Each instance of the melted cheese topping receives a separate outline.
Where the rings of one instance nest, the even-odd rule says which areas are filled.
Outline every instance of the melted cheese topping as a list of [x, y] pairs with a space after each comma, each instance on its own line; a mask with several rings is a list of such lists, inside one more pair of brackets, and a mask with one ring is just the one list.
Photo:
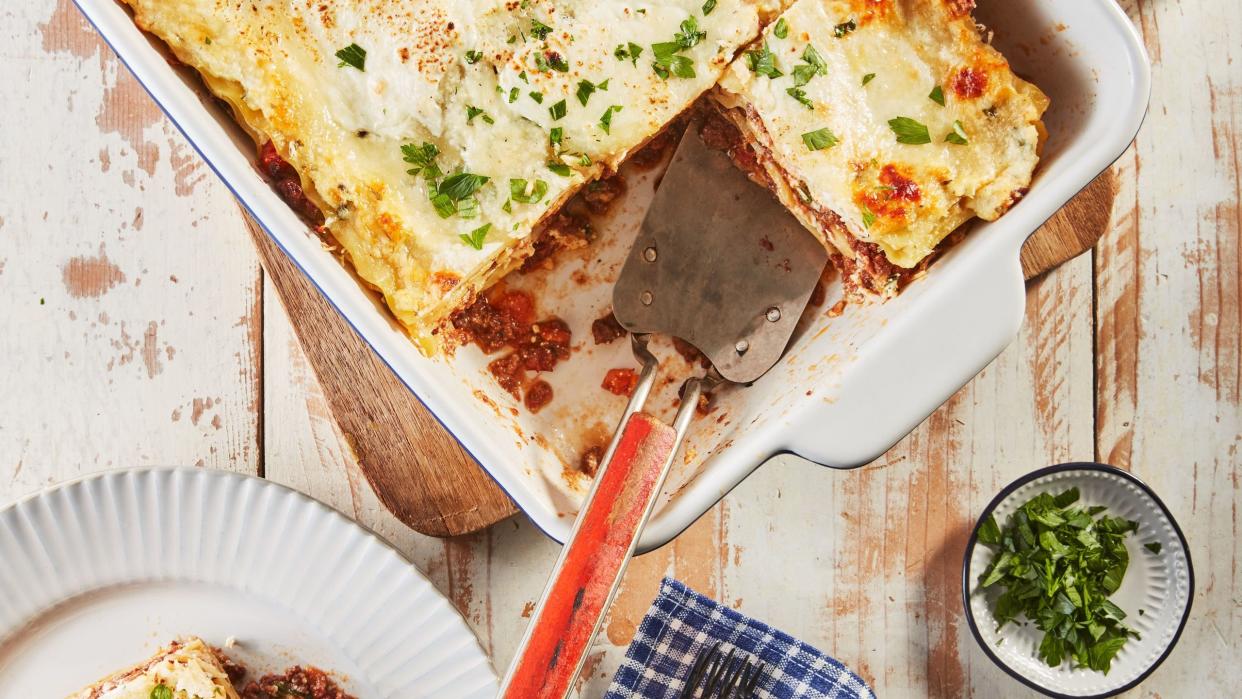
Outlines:
[[67, 699], [149, 699], [157, 686], [163, 685], [172, 690], [174, 699], [238, 699], [238, 695], [214, 654], [200, 638], [189, 638], [182, 642], [174, 643], [151, 658], [135, 667], [118, 673], [72, 695]]
[[[578, 188], [642, 144], [716, 81], [738, 49], [758, 34], [760, 0], [720, 0], [708, 16], [702, 14], [702, 0], [646, 2], [615, 0], [261, 0], [127, 0], [140, 26], [165, 40], [181, 60], [198, 69], [211, 89], [230, 102], [257, 140], [270, 140], [301, 176], [307, 193], [327, 214], [326, 225], [364, 281], [380, 290], [394, 313], [415, 335], [423, 335], [475, 293], [521, 261], [531, 229]], [[428, 143], [437, 148], [436, 166], [446, 175], [462, 171], [490, 178], [454, 214], [442, 217], [431, 200], [435, 187], [422, 176], [408, 174], [401, 147]], [[695, 76], [660, 78], [653, 69], [654, 43], [672, 41], [692, 15], [704, 37], [678, 54], [692, 61]], [[334, 54], [353, 43], [366, 51], [364, 70], [342, 64]], [[535, 202], [514, 201], [510, 181], [527, 180], [523, 200], [537, 187], [547, 192]], [[480, 252], [460, 237], [490, 224]], [[632, 43], [642, 48], [636, 60], [617, 56], [617, 50]], [[549, 161], [570, 167], [566, 175], [551, 171]], [[559, 146], [549, 142], [553, 127], [562, 130]], [[584, 80], [596, 89], [578, 99]]]
[[[803, 203], [837, 213], [852, 236], [878, 244], [892, 263], [909, 269], [925, 258], [941, 240], [973, 215], [991, 221], [1006, 211], [1030, 183], [1043, 133], [1040, 118], [1049, 101], [1036, 87], [1014, 76], [1003, 56], [982, 41], [970, 15], [972, 0], [799, 0], [762, 36], [781, 75], [774, 78], [754, 72], [745, 56], [732, 63], [716, 96], [724, 105], [742, 109], [753, 123], [747, 134], [759, 139], [791, 180], [801, 183]], [[822, 59], [822, 67], [808, 79], [807, 56], [808, 45]], [[909, 132], [918, 141], [925, 126], [927, 144], [900, 143], [896, 131]], [[819, 131], [821, 147], [813, 151], [802, 135]], [[821, 129], [827, 129], [837, 143], [824, 146]], [[909, 119], [893, 127], [891, 119]], [[801, 100], [789, 91], [802, 89]]]

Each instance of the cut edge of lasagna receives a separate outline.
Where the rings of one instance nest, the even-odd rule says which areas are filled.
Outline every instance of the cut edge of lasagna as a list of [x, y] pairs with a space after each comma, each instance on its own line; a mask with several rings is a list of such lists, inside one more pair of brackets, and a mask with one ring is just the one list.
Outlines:
[[889, 298], [927, 266], [948, 236], [970, 219], [996, 220], [1023, 196], [1031, 181], [1046, 134], [1041, 118], [1050, 101], [1037, 87], [1015, 76], [1005, 58], [985, 41], [971, 15], [974, 0], [798, 0], [729, 68], [707, 102], [716, 114], [705, 122], [704, 135], [709, 144], [728, 152], [738, 166], [773, 193], [827, 247], [851, 294], [861, 290]]
[[190, 699], [240, 699], [219, 657], [201, 638], [187, 637], [171, 643], [147, 659], [131, 667], [113, 674], [71, 695], [66, 699], [150, 699], [160, 686], [167, 687], [172, 697], [186, 697]]

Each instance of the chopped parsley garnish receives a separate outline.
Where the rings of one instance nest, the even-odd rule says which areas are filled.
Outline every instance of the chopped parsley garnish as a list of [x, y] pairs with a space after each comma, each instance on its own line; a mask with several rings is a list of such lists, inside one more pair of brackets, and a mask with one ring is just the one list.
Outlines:
[[338, 67], [352, 66], [360, 71], [365, 71], [365, 67], [366, 51], [355, 43], [351, 43], [350, 45], [336, 52], [335, 55], [340, 61]]
[[518, 75], [518, 78], [524, 82], [529, 83], [528, 77], [526, 71], [522, 70]]
[[788, 25], [785, 18], [781, 17], [777, 21], [773, 30], [773, 34], [778, 38], [783, 39], [787, 38], [788, 32]]
[[995, 555], [979, 578], [980, 588], [999, 590], [988, 597], [998, 629], [1023, 617], [1044, 633], [1037, 655], [1050, 667], [1058, 667], [1068, 659], [1075, 668], [1086, 668], [1108, 674], [1113, 659], [1131, 636], [1139, 635], [1122, 623], [1127, 614], [1108, 599], [1121, 585], [1130, 560], [1123, 538], [1138, 529], [1138, 522], [1105, 514], [1106, 507], [1070, 507], [1081, 497], [1077, 487], [1054, 496], [1047, 492], [1034, 496], [1008, 517], [1003, 529], [992, 516], [979, 525], [978, 541], [992, 549]]
[[510, 89], [508, 96], [508, 103], [514, 103], [520, 95], [520, 90], [517, 86]]
[[775, 63], [775, 57], [772, 53], [766, 41], [760, 49], [747, 51], [745, 55], [748, 67], [755, 73], [761, 75], [765, 75], [770, 79], [774, 79], [783, 75], [783, 72], [776, 68]]
[[717, 0], [706, 0], [702, 7], [702, 12], [704, 16], [708, 15], [716, 8], [717, 4]]
[[590, 97], [596, 90], [596, 85], [587, 80], [581, 80], [578, 84], [576, 94], [577, 98], [582, 105], [586, 106]]
[[675, 34], [674, 40], [680, 45], [682, 49], [688, 49], [692, 48], [703, 40], [706, 36], [706, 31], [700, 31], [696, 18], [692, 15], [680, 24], [681, 31]]
[[955, 120], [953, 126], [953, 130], [945, 136], [945, 142], [952, 143], [958, 145], [968, 145], [968, 139], [960, 120]]
[[483, 244], [492, 224], [488, 223], [473, 230], [467, 234], [460, 234], [460, 239], [469, 246], [477, 250], [482, 250]]
[[1144, 548], [1153, 554], [1160, 554], [1162, 547], [1159, 541], [1153, 541], [1144, 544]]
[[571, 176], [572, 172], [571, 168], [566, 163], [555, 161], [550, 161], [546, 163], [547, 168], [556, 174], [565, 177]]
[[787, 95], [789, 95], [809, 109], [813, 109], [814, 107], [813, 102], [808, 98], [806, 96], [805, 90], [799, 87], [791, 87], [786, 89]]
[[613, 114], [622, 110], [622, 106], [618, 105], [612, 105], [607, 108], [601, 117], [599, 122], [603, 131], [609, 135], [612, 121]]
[[904, 116], [892, 119], [887, 122], [894, 133], [898, 143], [914, 145], [929, 144], [931, 140], [927, 126], [913, 119]]
[[812, 45], [808, 44], [805, 49], [802, 56], [803, 63], [795, 66], [792, 72], [795, 87], [801, 87], [805, 85], [814, 77], [818, 75], [825, 75], [827, 71], [827, 65]]
[[839, 141], [829, 128], [822, 128], [807, 133], [803, 133], [801, 137], [808, 150], [815, 151], [835, 146]]
[[836, 25], [834, 29], [834, 36], [837, 38], [842, 38], [856, 29], [857, 27], [855, 20], [851, 19], [843, 23]]
[[936, 85], [931, 91], [928, 96], [931, 101], [935, 102], [941, 106], [945, 106], [945, 98], [941, 85]]
[[149, 695], [149, 699], [174, 699], [173, 690], [168, 686], [162, 683], [155, 686], [151, 691]]
[[569, 68], [567, 61], [556, 51], [545, 50], [535, 54], [536, 69], [541, 72], [550, 72], [550, 70], [555, 70], [559, 72], [567, 72]]
[[465, 55], [466, 61], [469, 64], [474, 64], [481, 60], [483, 56], [483, 52], [476, 50], [468, 50]]
[[694, 78], [696, 75], [693, 62], [690, 58], [678, 54], [683, 48], [679, 41], [656, 43], [651, 46], [654, 55], [653, 70], [660, 78], [668, 80], [670, 74], [683, 78]]
[[528, 93], [531, 99], [537, 103], [542, 105], [543, 99], [543, 93], [535, 91], [532, 91]]
[[864, 75], [861, 82], [862, 86], [866, 86], [870, 82], [876, 77], [876, 73], [869, 73]]
[[560, 145], [563, 139], [563, 127], [554, 127], [550, 130], [549, 137], [549, 143], [552, 145]]
[[618, 44], [613, 54], [619, 61], [630, 60], [634, 66], [643, 51], [642, 47], [632, 42], [628, 42], [625, 44]]
[[512, 199], [505, 199], [507, 200], [502, 204], [501, 209], [506, 213], [512, 213]]
[[532, 25], [530, 31], [531, 35], [540, 40], [546, 40], [552, 31], [552, 27], [545, 24], [536, 19], [532, 19]]
[[535, 180], [532, 184], [525, 179], [509, 179], [510, 194], [511, 200], [521, 203], [533, 204], [537, 203], [543, 199], [547, 192], [548, 186], [546, 182], [542, 180]]
[[407, 174], [414, 175], [422, 174], [428, 180], [436, 180], [443, 174], [435, 162], [440, 150], [433, 144], [425, 142], [420, 147], [410, 143], [401, 146], [404, 162], [415, 166], [407, 170]]
[[603, 81], [596, 86], [599, 90], [603, 91], [607, 91], [610, 80], [609, 78]]
[[549, 107], [549, 112], [553, 120], [559, 120], [565, 116], [567, 112], [567, 105], [566, 100], [563, 99]]
[[494, 119], [483, 110], [471, 105], [467, 105], [467, 123], [470, 125], [475, 117], [480, 117], [486, 124], [494, 124]]
[[435, 190], [431, 197], [432, 203], [439, 215], [444, 218], [457, 214], [465, 218], [469, 218], [477, 215], [478, 202], [473, 197], [474, 193], [484, 184], [489, 181], [489, 177], [466, 172], [461, 172], [446, 177]]
[[862, 221], [865, 229], [869, 229], [876, 221], [876, 215], [872, 212], [868, 206], [864, 204], [861, 207]]

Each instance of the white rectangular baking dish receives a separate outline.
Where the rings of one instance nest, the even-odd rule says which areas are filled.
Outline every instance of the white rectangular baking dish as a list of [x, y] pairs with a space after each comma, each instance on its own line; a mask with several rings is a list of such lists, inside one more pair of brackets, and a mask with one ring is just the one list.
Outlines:
[[[640, 545], [645, 551], [671, 540], [768, 457], [787, 451], [831, 467], [857, 467], [881, 455], [991, 361], [1016, 334], [1025, 307], [1018, 252], [1026, 237], [1122, 153], [1138, 130], [1146, 110], [1150, 84], [1148, 60], [1136, 30], [1113, 0], [983, 0], [977, 14], [1018, 73], [1038, 84], [1053, 99], [1046, 120], [1050, 136], [1029, 194], [999, 221], [979, 225], [897, 298], [885, 304], [850, 305], [839, 318], [824, 314], [841, 292], [830, 286], [827, 303], [810, 316], [783, 361], [752, 387], [728, 389], [717, 396], [714, 412], [692, 425], [686, 449]], [[261, 178], [253, 164], [255, 149], [197, 82], [171, 66], [157, 45], [142, 34], [117, 0], [74, 0], [105, 39], [235, 195], [337, 309], [543, 531], [563, 542], [586, 484], [566, 473], [587, 444], [607, 437], [625, 401], [598, 388], [606, 368], [634, 365], [625, 342], [595, 347], [590, 338], [590, 322], [607, 311], [611, 283], [650, 197], [651, 173], [627, 173], [629, 191], [617, 210], [598, 223], [599, 239], [585, 250], [567, 254], [555, 269], [513, 279], [516, 286], [537, 286], [542, 310], [564, 317], [575, 334], [575, 356], [548, 376], [557, 398], [536, 416], [519, 409], [485, 372], [486, 359], [469, 347], [447, 360], [422, 357], [384, 310], [325, 249]], [[668, 373], [686, 376], [691, 368], [666, 349]], [[663, 405], [671, 405], [672, 383], [662, 388]]]

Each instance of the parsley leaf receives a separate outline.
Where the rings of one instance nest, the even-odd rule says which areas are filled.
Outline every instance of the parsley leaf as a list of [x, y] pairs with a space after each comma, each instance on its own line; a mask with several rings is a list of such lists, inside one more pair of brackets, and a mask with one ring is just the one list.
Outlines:
[[174, 696], [171, 688], [162, 683], [155, 686], [151, 691], [149, 695], [149, 699], [173, 699]]
[[968, 145], [968, 139], [960, 120], [955, 120], [953, 126], [953, 130], [945, 136], [945, 142], [952, 143], [958, 145]]
[[607, 134], [610, 134], [612, 119], [613, 114], [622, 110], [622, 106], [618, 105], [612, 105], [607, 108], [601, 117], [599, 122], [603, 131]]
[[474, 64], [481, 60], [483, 56], [483, 52], [476, 50], [468, 50], [465, 55], [466, 61], [469, 64]]
[[514, 103], [517, 99], [520, 93], [519, 87], [514, 87], [510, 89], [507, 99], [508, 103]]
[[340, 60], [338, 67], [352, 66], [360, 71], [365, 71], [365, 67], [366, 51], [355, 43], [351, 44], [335, 53], [336, 58]]
[[530, 32], [532, 36], [540, 40], [546, 40], [549, 35], [552, 31], [552, 27], [545, 24], [536, 19], [531, 19], [532, 24]]
[[511, 200], [521, 203], [534, 204], [540, 202], [546, 194], [548, 189], [547, 183], [542, 180], [535, 180], [532, 184], [525, 179], [509, 179], [510, 194]]
[[813, 102], [808, 98], [806, 96], [805, 90], [799, 87], [791, 87], [786, 89], [787, 95], [789, 95], [802, 104], [808, 109], [813, 109], [814, 107]]
[[856, 29], [857, 25], [854, 19], [851, 19], [843, 23], [836, 25], [834, 29], [834, 36], [837, 38], [842, 38]]
[[861, 82], [862, 86], [866, 86], [870, 82], [876, 77], [876, 73], [869, 73], [864, 75]]
[[528, 93], [531, 99], [532, 99], [537, 103], [541, 104], [543, 100], [543, 94], [540, 92], [532, 91]]
[[642, 47], [632, 42], [627, 42], [627, 44], [618, 44], [614, 51], [614, 57], [621, 61], [630, 60], [634, 66], [643, 51]]
[[815, 151], [835, 146], [839, 141], [828, 127], [801, 134], [801, 138], [809, 151]]
[[568, 64], [564, 57], [558, 52], [550, 50], [544, 50], [534, 54], [536, 69], [540, 72], [549, 72], [553, 70], [560, 72], [567, 72], [569, 68]]
[[586, 106], [590, 97], [596, 90], [596, 85], [587, 80], [581, 80], [578, 84], [576, 94], [577, 98], [582, 105]]
[[549, 108], [549, 112], [553, 120], [559, 120], [565, 116], [567, 112], [567, 105], [566, 100], [562, 99]]
[[781, 39], [787, 38], [788, 32], [788, 25], [785, 18], [781, 17], [777, 21], [773, 30], [773, 35]]
[[416, 146], [412, 143], [400, 146], [404, 162], [415, 166], [407, 170], [407, 174], [414, 175], [422, 174], [428, 180], [436, 180], [443, 174], [435, 162], [439, 154], [438, 148], [432, 143], [425, 142], [420, 146]]
[[550, 130], [549, 137], [549, 141], [550, 145], [560, 145], [563, 139], [563, 127], [554, 127]]
[[489, 177], [466, 172], [460, 172], [447, 177], [442, 181], [437, 189], [437, 194], [445, 196], [455, 202], [459, 202], [471, 196], [484, 184], [489, 181]]
[[547, 168], [553, 172], [563, 177], [568, 177], [572, 175], [572, 170], [566, 163], [555, 161], [550, 161], [546, 163]]
[[896, 136], [898, 143], [916, 145], [927, 144], [931, 142], [927, 126], [913, 119], [904, 116], [892, 119], [887, 122]]
[[483, 110], [472, 105], [467, 105], [467, 123], [470, 125], [475, 117], [480, 117], [486, 124], [494, 124], [494, 119]]
[[473, 230], [467, 234], [460, 234], [460, 239], [469, 246], [477, 250], [482, 250], [483, 244], [488, 233], [491, 227], [491, 223], [487, 223]]
[[676, 54], [682, 49], [681, 44], [675, 41], [653, 44], [652, 48], [654, 56], [653, 71], [663, 79], [667, 79], [671, 75], [684, 78], [694, 78], [696, 75], [693, 62], [690, 58]]
[[1161, 543], [1157, 541], [1153, 541], [1144, 544], [1144, 548], [1153, 554], [1159, 554], [1162, 548]]
[[770, 79], [774, 79], [783, 75], [783, 72], [776, 68], [775, 63], [775, 57], [772, 53], [766, 41], [760, 49], [748, 51], [745, 54], [748, 67], [755, 73], [761, 75], [765, 75]]
[[597, 85], [598, 90], [607, 91], [610, 80], [609, 78], [603, 81]]
[[706, 31], [700, 31], [696, 18], [692, 15], [680, 24], [681, 31], [675, 34], [675, 41], [680, 45], [682, 49], [688, 49], [692, 48], [703, 40], [706, 36]]
[[936, 85], [931, 91], [928, 96], [931, 101], [935, 102], [941, 106], [945, 106], [945, 99], [941, 85]]
[[876, 216], [866, 204], [861, 205], [862, 222], [865, 229], [869, 229], [876, 221]]
[[717, 0], [706, 0], [702, 7], [702, 12], [704, 16], [708, 15], [716, 8], [717, 4]]

